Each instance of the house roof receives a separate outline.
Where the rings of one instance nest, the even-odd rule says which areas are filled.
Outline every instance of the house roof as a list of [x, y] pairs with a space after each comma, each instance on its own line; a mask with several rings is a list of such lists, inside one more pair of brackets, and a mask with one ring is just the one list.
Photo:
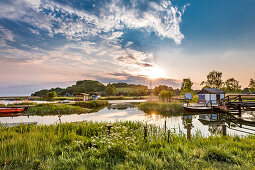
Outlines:
[[198, 94], [224, 94], [227, 93], [217, 88], [205, 88], [201, 90]]

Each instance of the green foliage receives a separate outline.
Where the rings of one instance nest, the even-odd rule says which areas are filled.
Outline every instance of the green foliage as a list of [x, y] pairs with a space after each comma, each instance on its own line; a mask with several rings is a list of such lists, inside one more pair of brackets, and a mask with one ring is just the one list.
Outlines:
[[36, 104], [38, 105], [34, 106], [31, 107], [27, 110], [24, 112], [30, 115], [61, 115], [76, 114], [87, 113], [88, 111], [88, 110], [78, 106], [74, 106], [65, 104]]
[[91, 100], [93, 101], [78, 102], [77, 102], [72, 105], [86, 108], [90, 108], [92, 109], [96, 107], [108, 106], [107, 105], [109, 104], [108, 101], [102, 100]]
[[114, 95], [116, 91], [116, 87], [113, 85], [112, 84], [108, 84], [105, 90], [107, 96], [109, 96]]
[[160, 91], [160, 92], [159, 96], [162, 101], [165, 102], [170, 102], [173, 95], [173, 92], [171, 91], [164, 90]]
[[207, 76], [207, 81], [205, 81], [201, 82], [201, 85], [205, 85], [204, 88], [221, 88], [224, 83], [222, 79], [222, 72], [214, 71], [214, 70], [210, 72]]
[[164, 103], [150, 102], [146, 102], [138, 105], [139, 109], [145, 112], [146, 113], [156, 113], [169, 116], [177, 116], [182, 115], [183, 111], [183, 107], [181, 103]]
[[251, 92], [255, 92], [255, 80], [254, 79], [250, 79], [249, 86], [248, 85], [249, 88], [250, 93]]
[[48, 92], [52, 92], [54, 91], [60, 96], [70, 96], [75, 95], [81, 93], [86, 93], [101, 92], [105, 90], [105, 86], [101, 83], [97, 81], [89, 80], [85, 80], [81, 81], [77, 81], [75, 85], [70, 86], [66, 88], [58, 88], [60, 87], [49, 89], [50, 90], [45, 89], [38, 91], [32, 94], [32, 96], [39, 96], [41, 97], [45, 96]]
[[228, 92], [240, 92], [241, 90], [241, 85], [239, 85], [239, 81], [238, 81], [233, 78], [230, 78], [226, 80], [224, 84], [225, 84], [224, 90]]
[[183, 79], [183, 80], [181, 84], [181, 90], [184, 92], [191, 92], [192, 90], [193, 81], [192, 83], [190, 79], [191, 78], [187, 78]]
[[46, 99], [49, 100], [53, 100], [56, 96], [57, 98], [57, 94], [54, 90], [53, 92], [50, 92], [46, 93]]
[[156, 86], [154, 89], [154, 93], [155, 95], [159, 95], [162, 90], [171, 91], [175, 90], [171, 87], [164, 85], [159, 85], [160, 86]]
[[80, 122], [78, 123], [72, 123], [56, 124], [48, 126], [44, 125], [23, 125], [12, 128], [8, 128], [0, 127], [0, 169], [253, 169], [255, 166], [255, 136], [241, 137], [237, 139], [236, 137], [229, 137], [211, 136], [206, 138], [198, 134], [192, 136], [191, 141], [187, 141], [185, 135], [170, 133], [168, 144], [167, 137], [162, 129], [153, 125], [148, 125], [148, 135], [147, 142], [143, 139], [144, 131], [144, 124], [137, 122], [118, 122], [114, 123], [109, 135], [104, 123]]

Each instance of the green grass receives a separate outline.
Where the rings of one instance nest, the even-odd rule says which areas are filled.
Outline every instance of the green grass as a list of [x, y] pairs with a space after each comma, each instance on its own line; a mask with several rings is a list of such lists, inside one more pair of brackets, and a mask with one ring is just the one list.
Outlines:
[[58, 124], [47, 126], [23, 125], [12, 128], [6, 128], [0, 127], [0, 169], [253, 169], [255, 166], [255, 136], [241, 137], [228, 137], [212, 136], [205, 138], [198, 134], [192, 136], [191, 141], [187, 141], [184, 134], [170, 134], [168, 144], [168, 138], [160, 128], [153, 126], [148, 126], [148, 137], [146, 141], [144, 139], [143, 124], [138, 122], [115, 122], [110, 134], [109, 135], [104, 123], [81, 122], [81, 123]]
[[92, 109], [94, 109], [100, 107], [107, 106], [109, 104], [108, 101], [100, 100], [91, 100], [93, 101], [78, 102], [77, 102], [71, 105], [87, 108]]
[[110, 96], [108, 97], [101, 97], [100, 100], [134, 100], [145, 99], [148, 97], [146, 96], [137, 97], [131, 96]]
[[138, 105], [139, 109], [145, 112], [146, 113], [150, 113], [148, 114], [155, 112], [159, 114], [170, 116], [178, 116], [182, 114], [183, 112], [183, 108], [182, 103], [168, 103], [150, 102], [146, 102]]
[[23, 102], [21, 103], [7, 104], [7, 106], [26, 106], [37, 105], [37, 103], [35, 102]]
[[29, 108], [29, 109], [25, 111], [26, 114], [33, 115], [60, 115], [77, 114], [85, 113], [89, 112], [89, 109], [81, 108], [83, 107], [69, 105], [65, 104], [38, 104], [35, 106], [33, 106]]

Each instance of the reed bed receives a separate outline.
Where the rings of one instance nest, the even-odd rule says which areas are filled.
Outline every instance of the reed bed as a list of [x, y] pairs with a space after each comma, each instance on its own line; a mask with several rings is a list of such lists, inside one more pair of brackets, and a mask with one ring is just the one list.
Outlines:
[[190, 141], [186, 141], [186, 137], [183, 133], [179, 134], [170, 133], [169, 138], [161, 128], [152, 125], [148, 125], [148, 137], [144, 140], [144, 124], [137, 122], [118, 122], [114, 123], [109, 135], [104, 123], [81, 122], [79, 123], [73, 123], [57, 124], [48, 126], [44, 125], [37, 126], [33, 125], [23, 125], [11, 128], [0, 127], [0, 168], [3, 169], [204, 169], [251, 169], [255, 167], [255, 136], [241, 137], [230, 137], [212, 136], [205, 138], [198, 133], [192, 137]]
[[74, 106], [66, 104], [38, 104], [35, 106], [31, 107], [27, 110], [25, 112], [26, 114], [33, 115], [64, 115], [75, 114], [88, 113], [89, 111], [89, 109], [83, 108], [78, 106]]
[[145, 112], [150, 114], [154, 112], [156, 112], [156, 113], [168, 116], [177, 116], [182, 115], [183, 111], [183, 108], [182, 103], [174, 103], [176, 102], [169, 103], [151, 102], [146, 102], [138, 105], [139, 109]]
[[109, 104], [108, 101], [100, 100], [91, 100], [93, 101], [78, 102], [75, 103], [71, 105], [76, 106], [92, 109], [96, 109], [95, 108], [107, 106]]

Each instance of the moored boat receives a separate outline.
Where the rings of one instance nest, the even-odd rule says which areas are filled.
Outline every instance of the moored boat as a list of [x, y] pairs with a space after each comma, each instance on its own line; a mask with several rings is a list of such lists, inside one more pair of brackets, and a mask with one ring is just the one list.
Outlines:
[[0, 110], [0, 117], [9, 117], [18, 116], [22, 115], [26, 108], [24, 107], [1, 107]]
[[212, 108], [210, 107], [183, 107], [183, 109], [187, 112], [197, 112], [195, 113], [200, 112], [204, 112], [202, 113], [207, 112], [208, 112], [212, 111]]

